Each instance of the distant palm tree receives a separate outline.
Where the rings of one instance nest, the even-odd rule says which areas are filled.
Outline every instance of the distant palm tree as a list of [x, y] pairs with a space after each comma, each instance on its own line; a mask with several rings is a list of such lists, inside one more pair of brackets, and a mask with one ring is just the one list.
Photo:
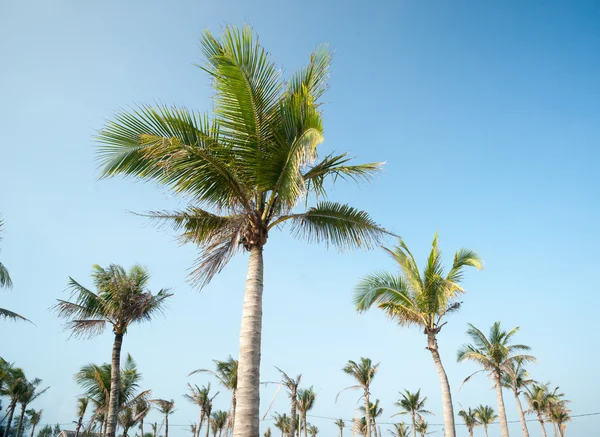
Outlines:
[[133, 409], [135, 416], [136, 422], [139, 423], [140, 432], [140, 436], [144, 436], [144, 431], [143, 426], [145, 417], [147, 416], [151, 409], [151, 405], [146, 398], [138, 398], [133, 405]]
[[52, 426], [47, 424], [48, 425], [43, 426], [39, 432], [37, 437], [52, 437], [53, 431]]
[[449, 382], [439, 354], [437, 335], [445, 324], [445, 316], [458, 310], [461, 303], [456, 300], [466, 291], [459, 285], [462, 280], [464, 267], [482, 268], [482, 261], [476, 253], [467, 249], [462, 249], [455, 253], [452, 267], [448, 274], [444, 275], [440, 250], [438, 246], [438, 237], [436, 233], [432, 244], [432, 248], [422, 275], [413, 256], [402, 239], [394, 249], [383, 248], [398, 264], [401, 272], [397, 275], [382, 271], [370, 275], [362, 279], [355, 288], [354, 303], [358, 311], [363, 312], [376, 305], [402, 326], [419, 326], [427, 337], [427, 348], [431, 353], [440, 380], [444, 415], [444, 430], [447, 437], [456, 437], [452, 400]]
[[158, 432], [158, 423], [156, 422], [152, 423], [151, 425], [153, 436], [154, 437], [159, 437], [157, 436]]
[[221, 40], [205, 31], [200, 44], [206, 59], [203, 69], [210, 75], [215, 90], [214, 105], [215, 113], [212, 118], [181, 108], [143, 106], [128, 112], [121, 112], [101, 130], [98, 138], [103, 177], [125, 175], [159, 183], [191, 199], [194, 205], [184, 211], [153, 214], [156, 218], [170, 222], [182, 233], [182, 241], [197, 244], [202, 252], [192, 278], [202, 287], [242, 249], [250, 253], [240, 336], [238, 395], [234, 433], [237, 437], [255, 437], [259, 435], [259, 403], [263, 281], [263, 251], [271, 232], [288, 223], [294, 235], [312, 242], [324, 242], [343, 249], [375, 247], [386, 234], [366, 213], [346, 205], [328, 201], [318, 202], [304, 212], [296, 208], [325, 193], [329, 180], [344, 179], [365, 180], [378, 170], [381, 164], [349, 165], [346, 155], [329, 155], [318, 161], [317, 147], [323, 140], [322, 117], [319, 100], [326, 89], [331, 53], [326, 47], [320, 47], [310, 57], [309, 65], [284, 81], [280, 70], [260, 44], [249, 26], [239, 29], [228, 25]]
[[340, 418], [340, 419], [335, 420], [335, 424], [339, 429], [339, 436], [337, 437], [343, 437], [343, 430], [345, 426], [345, 424], [344, 420]]
[[[9, 273], [6, 267], [0, 261], [0, 289], [5, 288], [9, 289], [12, 288], [12, 281]], [[22, 316], [12, 311], [6, 309], [0, 308], [0, 316], [8, 319], [30, 321]], [[0, 232], [2, 231], [3, 221], [0, 217]], [[2, 238], [0, 235], [0, 242]]]
[[463, 420], [468, 431], [470, 437], [473, 437], [473, 432], [474, 428], [480, 424], [478, 420], [478, 416], [476, 411], [475, 411], [470, 408], [467, 410], [459, 410], [458, 414]]
[[195, 437], [197, 433], [197, 424], [195, 423], [191, 423], [190, 426], [190, 431], [193, 437]]
[[218, 437], [221, 437], [223, 430], [227, 427], [228, 412], [226, 411], [219, 410], [212, 413], [212, 419], [213, 431], [214, 433], [218, 432]]
[[9, 398], [9, 402], [6, 414], [0, 421], [0, 423], [4, 423], [4, 437], [8, 436], [11, 426], [16, 408], [23, 394], [28, 388], [28, 382], [22, 369], [13, 367], [11, 364], [7, 363], [3, 360], [5, 364], [3, 369], [5, 373], [3, 379], [3, 384], [2, 395]]
[[114, 335], [111, 369], [110, 395], [107, 416], [106, 437], [115, 437], [117, 423], [118, 409], [121, 350], [124, 335], [131, 324], [149, 321], [158, 313], [163, 312], [166, 299], [172, 295], [161, 289], [156, 295], [146, 290], [149, 279], [149, 271], [136, 264], [127, 273], [122, 266], [114, 265], [105, 268], [95, 265], [92, 277], [98, 293], [92, 292], [70, 277], [69, 286], [72, 292], [71, 297], [76, 297], [74, 302], [59, 299], [54, 308], [58, 316], [67, 319], [66, 327], [76, 336], [93, 337], [102, 333], [107, 325], [111, 325]]
[[515, 398], [519, 415], [522, 431], [524, 437], [529, 437], [528, 429], [523, 408], [521, 403], [520, 396], [525, 388], [533, 382], [526, 370], [524, 366], [524, 360], [518, 359], [509, 364], [505, 370], [502, 380], [503, 387], [510, 389], [512, 391]]
[[37, 410], [31, 409], [27, 411], [27, 413], [29, 417], [29, 422], [32, 426], [31, 434], [30, 437], [33, 437], [34, 435], [35, 430], [38, 424], [40, 423], [42, 415], [43, 410], [35, 411]]
[[397, 423], [393, 424], [394, 429], [392, 430], [388, 430], [388, 431], [392, 437], [409, 437], [410, 431], [410, 427], [408, 427], [406, 423], [402, 422], [401, 423]]
[[363, 437], [367, 437], [367, 420], [365, 416], [362, 416], [364, 417], [354, 419], [354, 429]]
[[264, 434], [264, 437], [271, 437], [272, 435], [271, 429], [272, 428], [268, 427]]
[[136, 425], [137, 421], [135, 415], [135, 413], [131, 407], [125, 407], [119, 411], [119, 415], [118, 417], [119, 421], [119, 425], [123, 428], [123, 432], [122, 437], [128, 437], [128, 433], [129, 429]]
[[235, 419], [236, 403], [237, 381], [238, 361], [229, 356], [226, 361], [213, 360], [216, 367], [215, 371], [208, 369], [197, 369], [188, 375], [192, 375], [196, 373], [209, 373], [216, 377], [223, 386], [232, 392], [232, 396], [230, 410], [227, 425], [227, 430], [233, 430], [233, 424]]
[[[201, 388], [196, 385], [193, 386], [188, 384], [190, 394], [184, 394], [184, 397], [190, 402], [198, 406], [200, 410], [199, 424], [197, 428], [197, 433], [195, 437], [199, 437], [201, 429], [205, 419], [209, 422], [210, 416], [210, 412], [212, 401], [219, 393], [219, 391], [211, 397], [210, 394], [211, 386], [210, 383]], [[208, 432], [209, 425], [207, 426], [207, 434]]]
[[565, 405], [566, 401], [562, 400], [557, 402], [552, 402], [549, 413], [548, 413], [550, 421], [557, 427], [560, 437], [564, 437], [566, 429], [566, 423], [572, 420], [570, 415], [571, 411]]
[[38, 390], [40, 383], [41, 385], [42, 379], [36, 378], [30, 381], [25, 381], [25, 384], [23, 386], [23, 390], [19, 393], [18, 401], [21, 406], [21, 411], [16, 432], [16, 436], [20, 436], [23, 424], [26, 411], [28, 406], [35, 400], [40, 396], [46, 392], [50, 387]]
[[77, 401], [77, 416], [78, 418], [75, 433], [75, 437], [78, 437], [81, 428], [83, 423], [83, 420], [87, 410], [89, 402], [89, 397], [80, 397]]
[[427, 422], [422, 418], [417, 422], [416, 427], [416, 429], [419, 434], [421, 434], [421, 437], [425, 437], [426, 434], [428, 434], [428, 430], [429, 426]]
[[[377, 436], [377, 425], [376, 418], [383, 414], [383, 409], [379, 405], [379, 399], [376, 399], [374, 403], [372, 402], [369, 403], [370, 407], [369, 415], [371, 419], [371, 427], [374, 431], [375, 436]], [[365, 415], [365, 407], [362, 406], [358, 409]]]
[[290, 419], [285, 413], [282, 415], [278, 413], [274, 413], [273, 417], [274, 421], [274, 426], [280, 430], [281, 431], [281, 435], [282, 437], [289, 436]]
[[483, 368], [469, 376], [464, 380], [463, 384], [476, 374], [482, 372], [487, 372], [489, 377], [493, 381], [496, 391], [502, 437], [508, 437], [509, 434], [502, 389], [504, 375], [509, 372], [512, 364], [518, 361], [535, 361], [534, 356], [522, 354], [519, 352], [531, 350], [529, 346], [518, 344], [510, 344], [512, 337], [521, 329], [517, 327], [508, 332], [501, 329], [499, 320], [490, 327], [489, 337], [470, 323], [467, 333], [473, 343], [461, 346], [456, 357], [458, 361], [473, 361]]
[[488, 437], [488, 426], [495, 421], [498, 417], [495, 412], [493, 408], [489, 406], [481, 405], [475, 409], [475, 413], [477, 417], [478, 422], [484, 427], [486, 437]]
[[275, 368], [281, 373], [282, 377], [281, 384], [287, 388], [289, 394], [291, 405], [290, 423], [289, 428], [289, 433], [290, 437], [294, 437], [296, 429], [297, 404], [298, 400], [298, 388], [302, 378], [301, 374], [293, 378], [289, 376], [283, 371], [277, 367]]
[[397, 414], [411, 414], [412, 431], [413, 437], [416, 437], [416, 419], [421, 417], [426, 414], [432, 414], [431, 412], [425, 409], [425, 404], [427, 400], [427, 397], [420, 398], [420, 388], [417, 392], [413, 393], [405, 389], [404, 393], [400, 392], [401, 399], [394, 404], [394, 405], [404, 410]]
[[349, 360], [347, 365], [342, 368], [343, 372], [353, 377], [358, 384], [344, 389], [342, 391], [350, 389], [362, 390], [365, 401], [366, 437], [371, 437], [371, 425], [370, 408], [367, 408], [371, 405], [369, 400], [370, 392], [370, 387], [372, 380], [376, 374], [380, 363], [375, 364], [368, 358], [361, 357], [361, 361], [359, 363]]
[[151, 401], [151, 402], [156, 404], [158, 409], [160, 413], [164, 415], [165, 429], [165, 437], [168, 437], [169, 424], [168, 421], [169, 416], [173, 414], [175, 410], [174, 407], [174, 400], [155, 399]]
[[316, 437], [319, 432], [319, 428], [313, 425], [309, 425], [308, 427], [308, 431], [311, 436], [312, 437]]
[[312, 386], [307, 389], [298, 389], [298, 396], [297, 407], [300, 413], [300, 423], [298, 436], [300, 437], [300, 430], [304, 428], [304, 437], [307, 437], [307, 413], [314, 407], [316, 396]]

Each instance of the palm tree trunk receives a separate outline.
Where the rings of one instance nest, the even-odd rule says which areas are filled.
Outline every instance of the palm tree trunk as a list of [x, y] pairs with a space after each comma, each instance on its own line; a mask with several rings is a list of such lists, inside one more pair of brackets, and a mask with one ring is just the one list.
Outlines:
[[26, 405], [25, 404], [21, 404], [21, 411], [19, 419], [16, 433], [16, 437], [20, 437], [22, 426], [24, 418]]
[[485, 432], [485, 436], [488, 437], [488, 428], [486, 424], [484, 427]]
[[542, 428], [542, 433], [543, 437], [547, 437], [546, 430], [545, 431], [544, 421], [542, 416], [541, 413], [538, 412], [538, 419]]
[[[206, 437], [209, 437], [210, 425], [211, 420], [210, 419], [210, 410], [209, 410], [206, 415], [207, 417], [207, 424], [206, 433]], [[167, 437], [169, 436], [164, 436]]]
[[78, 437], [79, 435], [80, 429], [82, 424], [83, 416], [80, 416], [78, 420], [75, 432], [75, 437]]
[[168, 437], [168, 413], [165, 417], [165, 437]]
[[304, 437], [307, 437], [307, 427], [306, 412], [304, 415], [303, 421]]
[[473, 437], [473, 428], [471, 427], [468, 428], [469, 436], [472, 437]]
[[290, 437], [294, 437], [295, 435], [296, 420], [297, 400], [297, 394], [295, 390], [292, 394], [291, 407], [290, 429], [289, 435], [290, 433]]
[[447, 375], [443, 366], [441, 360], [438, 350], [438, 345], [435, 332], [426, 332], [428, 339], [428, 345], [427, 349], [431, 352], [433, 359], [440, 381], [442, 397], [444, 421], [444, 437], [456, 437], [453, 407], [451, 393]]
[[9, 432], [14, 414], [14, 410], [16, 409], [16, 403], [9, 405], [9, 410], [7, 422], [6, 421], [5, 428], [4, 437], [7, 437]]
[[529, 435], [525, 417], [521, 402], [520, 401], [519, 395], [517, 390], [513, 388], [513, 393], [515, 397], [516, 402], [523, 434], [523, 437], [529, 437]]
[[412, 422], [412, 433], [413, 437], [416, 437], [416, 420], [414, 410], [411, 414]]
[[33, 424], [31, 433], [30, 437], [33, 437], [34, 435], [35, 427], [36, 429], [37, 424]]
[[365, 408], [366, 430], [366, 437], [372, 437], [371, 434], [371, 426], [370, 409], [369, 392], [367, 387], [364, 394], [366, 406]]
[[143, 424], [143, 420], [144, 422], [143, 416], [140, 420], [140, 431], [141, 437], [144, 437]]
[[557, 434], [556, 425], [554, 421], [551, 421], [553, 429], [553, 433], [554, 437], [558, 437]]
[[117, 333], [115, 337], [113, 345], [111, 367], [111, 382], [109, 404], [106, 434], [107, 437], [115, 437], [117, 425], [117, 421], [119, 409], [120, 374], [120, 357], [123, 338], [123, 334]]
[[240, 348], [238, 368], [237, 403], [236, 419], [234, 423], [233, 437], [259, 437], [260, 369], [262, 322], [262, 304], [264, 268], [263, 261], [263, 249], [260, 245], [251, 248], [245, 289], [240, 336]]
[[[199, 437], [200, 435], [200, 431], [203, 424], [204, 418], [204, 413], [202, 408], [201, 407], [200, 413], [199, 424], [197, 428], [196, 433], [194, 437]], [[155, 435], [154, 437], [156, 437]]]
[[504, 402], [502, 388], [501, 376], [500, 372], [497, 372], [495, 379], [496, 390], [498, 407], [498, 413], [500, 422], [501, 432], [501, 437], [509, 437], [509, 433]]

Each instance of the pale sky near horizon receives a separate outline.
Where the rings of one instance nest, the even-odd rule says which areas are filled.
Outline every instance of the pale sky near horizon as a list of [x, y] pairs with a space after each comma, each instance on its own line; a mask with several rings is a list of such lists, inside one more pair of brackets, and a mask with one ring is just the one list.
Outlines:
[[[119, 179], [98, 181], [92, 136], [115, 111], [135, 103], [165, 102], [204, 111], [212, 109], [209, 78], [193, 64], [200, 60], [199, 35], [205, 27], [219, 35], [221, 25], [250, 23], [286, 74], [301, 66], [318, 43], [329, 42], [335, 53], [324, 113], [325, 139], [320, 152], [347, 151], [361, 162], [388, 161], [383, 172], [369, 186], [338, 185], [330, 197], [369, 211], [377, 221], [401, 235], [422, 265], [436, 229], [448, 263], [454, 251], [463, 246], [478, 250], [485, 262], [485, 270], [466, 272], [464, 305], [439, 335], [440, 349], [453, 391], [455, 408], [488, 404], [497, 409], [495, 393], [483, 375], [458, 390], [461, 381], [477, 367], [455, 362], [468, 322], [486, 331], [498, 319], [506, 329], [521, 326], [517, 341], [530, 345], [539, 362], [529, 367], [533, 378], [561, 386], [575, 415], [600, 412], [600, 384], [596, 377], [598, 339], [594, 326], [600, 299], [594, 277], [598, 264], [600, 97], [600, 2], [576, 1], [331, 2], [327, 1], [100, 2], [0, 0], [0, 116], [1, 132], [0, 210], [5, 222], [0, 258], [13, 276], [14, 290], [0, 293], [0, 306], [24, 314], [36, 325], [1, 321], [0, 355], [52, 387], [33, 407], [45, 410], [42, 422], [67, 424], [74, 420], [76, 397], [81, 393], [72, 376], [84, 364], [110, 361], [111, 333], [89, 340], [70, 340], [49, 308], [64, 292], [69, 275], [89, 286], [92, 264], [143, 264], [152, 271], [151, 290], [168, 287], [175, 293], [165, 317], [130, 329], [124, 341], [124, 353], [132, 353], [143, 375], [142, 387], [153, 389], [153, 396], [177, 401], [170, 434], [174, 437], [189, 436], [187, 425], [198, 418], [196, 409], [182, 398], [187, 383], [217, 383], [206, 376], [186, 377], [190, 371], [237, 353], [247, 255], [239, 256], [206, 288], [198, 293], [184, 280], [197, 254], [192, 246], [179, 247], [172, 232], [155, 228], [128, 212], [177, 208], [186, 205], [162, 187]], [[340, 371], [347, 360], [367, 356], [382, 363], [371, 392], [385, 408], [380, 422], [391, 422], [400, 389], [422, 390], [434, 415], [427, 418], [433, 425], [443, 422], [438, 378], [421, 331], [396, 327], [376, 311], [357, 316], [351, 304], [352, 288], [360, 277], [376, 270], [395, 268], [380, 250], [342, 254], [296, 240], [282, 232], [271, 234], [266, 248], [262, 380], [277, 380], [275, 365], [292, 374], [303, 373], [303, 386], [314, 385], [318, 397], [312, 415], [351, 420], [360, 394], [346, 391], [336, 404], [335, 394], [353, 382]], [[591, 436], [600, 426], [599, 416], [574, 417], [566, 436]], [[310, 417], [323, 437], [338, 435], [332, 420]], [[518, 421], [513, 397], [505, 391], [508, 421]], [[261, 415], [265, 412], [276, 387], [262, 389]], [[230, 396], [221, 387], [215, 408], [228, 409]], [[287, 396], [280, 393], [272, 410], [288, 412]], [[538, 422], [529, 423], [531, 437], [542, 436]], [[510, 423], [511, 436], [520, 435], [519, 423]], [[431, 425], [434, 436], [442, 436], [441, 426]], [[499, 426], [493, 425], [489, 437], [500, 436]], [[457, 425], [458, 436], [468, 436], [466, 429]], [[161, 420], [155, 411], [147, 421]]]

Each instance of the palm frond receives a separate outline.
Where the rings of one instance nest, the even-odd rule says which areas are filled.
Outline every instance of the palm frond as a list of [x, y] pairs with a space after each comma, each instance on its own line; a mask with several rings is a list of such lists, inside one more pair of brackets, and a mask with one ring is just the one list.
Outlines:
[[17, 320], [27, 321], [33, 324], [30, 320], [19, 314], [12, 311], [6, 309], [0, 308], [0, 317], [2, 317], [10, 320], [19, 321]]

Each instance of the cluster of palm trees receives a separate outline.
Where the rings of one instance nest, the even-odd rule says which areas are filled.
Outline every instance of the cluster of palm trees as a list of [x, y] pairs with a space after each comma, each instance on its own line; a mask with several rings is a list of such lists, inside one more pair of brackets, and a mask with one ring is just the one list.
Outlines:
[[[38, 378], [28, 379], [22, 369], [7, 361], [0, 357], [0, 396], [7, 398], [9, 403], [0, 421], [4, 426], [2, 437], [14, 436], [19, 437], [24, 436], [23, 432], [26, 428], [31, 427], [31, 437], [33, 437], [36, 427], [40, 423], [42, 415], [42, 410], [36, 410], [28, 407], [39, 397], [47, 391], [49, 387], [41, 388], [42, 380]], [[11, 428], [16, 414], [18, 415], [15, 429]]]

